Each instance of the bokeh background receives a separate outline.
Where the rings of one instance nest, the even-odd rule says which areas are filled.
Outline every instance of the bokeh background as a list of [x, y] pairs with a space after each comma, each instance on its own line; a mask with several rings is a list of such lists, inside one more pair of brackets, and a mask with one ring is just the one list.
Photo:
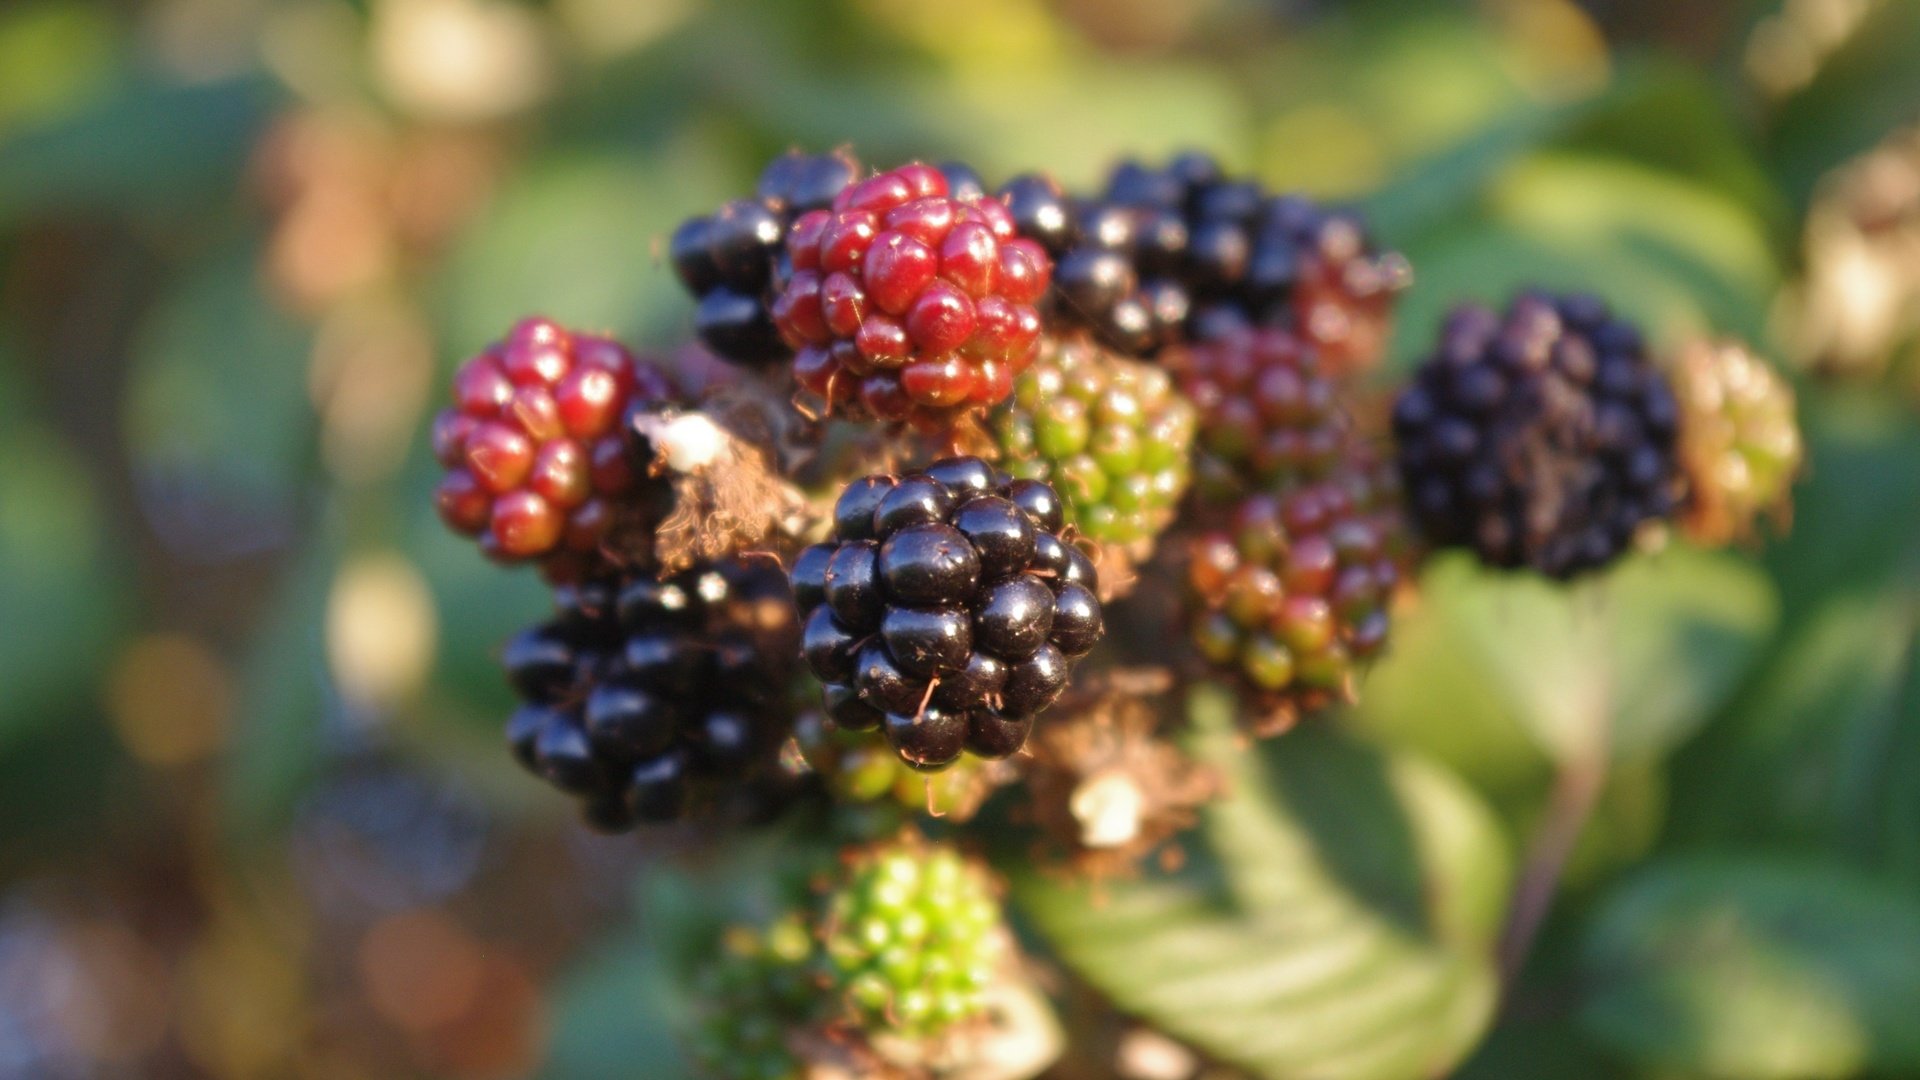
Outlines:
[[[773, 152], [850, 143], [868, 162], [960, 157], [994, 180], [1034, 166], [1091, 184], [1116, 155], [1202, 147], [1273, 185], [1358, 204], [1417, 268], [1391, 361], [1404, 371], [1448, 304], [1534, 281], [1601, 290], [1668, 344], [1711, 329], [1745, 336], [1794, 375], [1812, 447], [1793, 538], [1726, 556], [1671, 549], [1582, 592], [1572, 630], [1559, 596], [1440, 563], [1348, 726], [1366, 744], [1428, 761], [1497, 825], [1494, 897], [1570, 801], [1593, 800], [1540, 937], [1499, 1011], [1466, 1037], [1470, 1077], [1920, 1076], [1920, 366], [1920, 5], [1906, 0], [1478, 0], [1454, 4], [1293, 0], [162, 0], [5, 0], [0, 23], [0, 1077], [675, 1077], [685, 1075], [665, 1023], [676, 1007], [634, 897], [669, 842], [594, 837], [506, 759], [497, 732], [510, 700], [491, 660], [499, 641], [546, 609], [536, 580], [490, 567], [435, 523], [424, 426], [456, 361], [532, 310], [665, 349], [689, 335], [691, 314], [660, 254], [674, 223], [744, 189]], [[1116, 1075], [1095, 1044], [1056, 1075]], [[1602, 702], [1613, 734], [1599, 742], [1571, 699]]]

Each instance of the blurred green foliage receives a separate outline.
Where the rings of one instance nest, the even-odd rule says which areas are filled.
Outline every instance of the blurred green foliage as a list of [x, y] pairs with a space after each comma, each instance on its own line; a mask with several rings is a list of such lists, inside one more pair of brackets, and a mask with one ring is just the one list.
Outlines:
[[[537, 582], [490, 569], [433, 521], [425, 427], [451, 365], [530, 310], [667, 348], [688, 337], [691, 313], [660, 255], [674, 222], [738, 192], [778, 149], [852, 144], [867, 161], [961, 157], [995, 179], [1035, 166], [1086, 185], [1115, 157], [1199, 146], [1275, 185], [1358, 202], [1417, 269], [1383, 383], [1415, 362], [1447, 306], [1531, 284], [1601, 291], [1666, 344], [1709, 330], [1739, 334], [1785, 360], [1784, 291], [1807, 267], [1801, 224], [1830, 172], [1920, 116], [1920, 5], [1502, 1], [1469, 4], [912, 2], [247, 0], [110, 5], [31, 0], [0, 7], [0, 750], [6, 909], [79, 893], [146, 940], [100, 982], [168, 1003], [156, 1036], [114, 1061], [155, 1075], [675, 1077], [680, 930], [744, 898], [739, 868], [646, 869], [632, 899], [633, 845], [583, 846], [560, 805], [514, 777], [496, 736], [507, 702], [490, 651], [544, 607]], [[1195, 696], [1193, 750], [1227, 770], [1234, 790], [1186, 839], [1186, 866], [1089, 891], [1036, 868], [1017, 829], [987, 838], [1030, 943], [1096, 995], [1231, 1067], [1268, 1078], [1559, 1077], [1750, 1078], [1920, 1074], [1920, 420], [1902, 388], [1798, 380], [1812, 459], [1792, 537], [1728, 554], [1673, 547], [1569, 592], [1438, 560], [1351, 713], [1247, 752], [1225, 735], [1221, 698]], [[399, 890], [428, 810], [363, 835], [313, 809], [370, 758], [464, 785], [491, 821], [485, 856], [455, 890], [400, 892], [510, 960], [473, 969], [485, 990], [428, 1024], [378, 1011], [379, 967], [347, 958], [390, 908], [349, 909], [309, 865], [350, 833], [350, 869]], [[1517, 971], [1500, 971], [1510, 898], [1564, 809], [1570, 775], [1595, 785], [1539, 936]], [[100, 1063], [33, 1025], [0, 979], [0, 1077], [90, 1075]], [[158, 637], [196, 642], [231, 686], [214, 695], [127, 674], [130, 649]], [[397, 554], [430, 601], [349, 595], [350, 569]], [[217, 745], [180, 743], [181, 702], [226, 701]], [[1858, 9], [1863, 22], [1821, 46], [1791, 14]], [[1808, 46], [1807, 62], [1774, 79], [1755, 43], [1771, 33]], [[290, 1005], [243, 1032], [209, 1019], [241, 999]]]

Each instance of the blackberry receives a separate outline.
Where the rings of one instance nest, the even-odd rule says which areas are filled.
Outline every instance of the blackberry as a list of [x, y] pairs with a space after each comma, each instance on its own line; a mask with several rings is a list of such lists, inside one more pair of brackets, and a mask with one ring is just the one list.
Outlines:
[[995, 413], [990, 426], [1011, 475], [1046, 482], [1066, 496], [1066, 521], [1092, 541], [1120, 546], [1136, 559], [1144, 557], [1156, 536], [1168, 526], [1189, 482], [1189, 453], [1195, 434], [1195, 409], [1173, 387], [1164, 369], [1122, 358], [1082, 339], [1044, 340], [1040, 359], [1016, 384], [1014, 399]]
[[1197, 466], [1202, 493], [1217, 500], [1252, 490], [1285, 488], [1326, 479], [1344, 464], [1354, 440], [1343, 394], [1321, 368], [1316, 352], [1291, 331], [1278, 328], [1255, 329], [1240, 327], [1168, 354], [1164, 360], [1181, 392], [1193, 403], [1199, 418]]
[[910, 837], [856, 853], [822, 908], [824, 967], [845, 1019], [867, 1033], [891, 1033], [926, 1039], [981, 1015], [1007, 940], [998, 901], [985, 871], [962, 858], [956, 850]]
[[802, 650], [810, 669], [824, 682], [827, 713], [840, 728], [857, 731], [880, 729], [905, 763], [930, 772], [951, 765], [966, 750], [983, 757], [1006, 757], [1021, 748], [1034, 719], [1064, 690], [1072, 661], [1090, 651], [1104, 631], [1092, 561], [1060, 537], [1065, 511], [1057, 493], [1043, 481], [1011, 479], [975, 457], [945, 459], [907, 476], [875, 475], [853, 482], [837, 501], [831, 538], [800, 553], [791, 572], [794, 595], [803, 619]]
[[1317, 348], [1331, 372], [1341, 374], [1376, 364], [1384, 347], [1393, 298], [1411, 282], [1410, 269], [1402, 255], [1375, 250], [1359, 217], [1352, 212], [1326, 209], [1299, 195], [1272, 195], [1252, 181], [1231, 179], [1205, 155], [1185, 154], [1158, 170], [1125, 161], [1110, 174], [1105, 199], [1148, 217], [1180, 214], [1186, 229], [1185, 246], [1152, 254], [1186, 289], [1191, 299], [1185, 334], [1190, 339], [1214, 337], [1242, 327], [1287, 327]]
[[1790, 488], [1802, 464], [1804, 453], [1792, 388], [1746, 346], [1738, 341], [1696, 341], [1680, 352], [1672, 374], [1681, 416], [1677, 454], [1688, 481], [1686, 499], [1680, 515], [1680, 526], [1688, 537], [1705, 545], [1719, 545], [1752, 536], [1758, 517], [1767, 514], [1782, 522], [1790, 518]]
[[636, 471], [623, 442], [623, 415], [635, 405], [671, 399], [668, 379], [655, 368], [638, 362], [622, 345], [608, 338], [570, 332], [550, 320], [529, 317], [515, 324], [504, 339], [462, 364], [453, 380], [454, 405], [438, 414], [432, 430], [434, 453], [446, 470], [435, 494], [441, 519], [457, 533], [477, 538], [487, 555], [506, 562], [538, 561], [551, 578], [567, 580], [597, 565], [614, 534], [634, 524], [648, 490], [665, 490]]
[[1207, 661], [1238, 676], [1268, 710], [1257, 725], [1265, 731], [1282, 729], [1301, 713], [1320, 710], [1351, 693], [1351, 678], [1358, 665], [1380, 654], [1387, 641], [1390, 599], [1401, 575], [1397, 542], [1371, 508], [1355, 504], [1355, 480], [1346, 477], [1301, 487], [1282, 495], [1259, 494], [1237, 506], [1230, 528], [1197, 537], [1189, 553], [1188, 582], [1193, 603], [1192, 639]]
[[696, 331], [703, 342], [718, 355], [740, 365], [766, 367], [786, 362], [792, 354], [781, 340], [770, 313], [788, 231], [797, 216], [828, 206], [839, 192], [860, 177], [860, 165], [849, 152], [841, 150], [821, 156], [790, 151], [770, 163], [762, 174], [753, 197], [731, 200], [709, 215], [690, 218], [677, 228], [669, 241], [669, 258], [679, 279], [696, 298]]
[[507, 736], [516, 759], [560, 789], [583, 798], [591, 824], [613, 831], [720, 809], [737, 809], [779, 788], [778, 754], [793, 725], [787, 698], [796, 633], [785, 576], [772, 566], [732, 558], [663, 579], [643, 574], [593, 579], [556, 592], [556, 616], [510, 640], [502, 656], [507, 675], [523, 704], [508, 722]]
[[772, 314], [785, 340], [798, 351], [794, 367], [799, 385], [851, 416], [913, 423], [924, 429], [943, 430], [969, 410], [993, 405], [1011, 393], [1012, 379], [1032, 361], [1041, 322], [1033, 303], [1046, 291], [1053, 265], [1040, 245], [1017, 236], [1005, 206], [993, 198], [953, 193], [946, 175], [929, 165], [913, 164], [860, 181], [837, 196], [831, 209], [812, 210], [796, 220], [787, 244], [792, 271], [781, 287]]
[[1020, 232], [1043, 245], [1055, 261], [1053, 285], [1045, 301], [1049, 323], [1067, 328], [1084, 328], [1105, 347], [1130, 355], [1145, 356], [1178, 339], [1189, 311], [1188, 296], [1167, 255], [1185, 248], [1185, 221], [1178, 213], [1148, 214], [1127, 206], [1069, 196], [1050, 175], [1031, 172], [1009, 180], [999, 191]]
[[1593, 297], [1524, 293], [1513, 300], [1503, 317], [1482, 306], [1463, 306], [1449, 315], [1436, 349], [1395, 401], [1393, 420], [1399, 463], [1414, 521], [1432, 545], [1469, 547], [1489, 566], [1527, 568], [1560, 581], [1606, 565], [1626, 551], [1644, 525], [1673, 515], [1682, 486], [1676, 452], [1678, 405], [1664, 376], [1648, 359], [1640, 332]]

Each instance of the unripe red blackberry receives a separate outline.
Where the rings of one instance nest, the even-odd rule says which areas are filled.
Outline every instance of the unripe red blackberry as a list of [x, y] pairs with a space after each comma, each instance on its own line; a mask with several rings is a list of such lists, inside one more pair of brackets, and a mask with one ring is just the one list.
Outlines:
[[1188, 486], [1190, 453], [1195, 431], [1195, 408], [1177, 392], [1163, 369], [1115, 355], [1084, 339], [1044, 339], [1040, 359], [1017, 381], [1014, 398], [994, 413], [990, 426], [1007, 471], [1015, 477], [1046, 481], [1065, 497], [1067, 522], [1091, 541], [1117, 545], [1136, 559], [1146, 556], [1155, 537], [1168, 526]]
[[941, 430], [967, 412], [996, 404], [1010, 394], [1014, 377], [1031, 363], [1041, 326], [1034, 304], [1048, 288], [1053, 264], [1040, 244], [1018, 237], [1005, 206], [994, 198], [953, 196], [946, 174], [928, 165], [913, 164], [860, 181], [837, 196], [831, 209], [811, 211], [797, 219], [786, 242], [791, 271], [782, 284], [772, 312], [783, 338], [796, 349], [795, 370], [800, 385], [843, 413]]
[[623, 416], [633, 405], [668, 400], [672, 391], [664, 375], [609, 338], [573, 333], [546, 319], [528, 317], [515, 325], [506, 337], [463, 364], [453, 379], [454, 405], [440, 413], [433, 426], [433, 451], [447, 470], [435, 495], [440, 516], [453, 531], [477, 538], [487, 555], [505, 562], [540, 562], [551, 578], [566, 579], [597, 566], [604, 546], [622, 527], [631, 526], [652, 483], [634, 467], [623, 440]]
[[1675, 451], [1679, 409], [1665, 376], [1649, 361], [1640, 333], [1593, 297], [1518, 295], [1503, 317], [1479, 305], [1456, 309], [1443, 328], [1439, 344], [1395, 402], [1393, 422], [1400, 468], [1413, 518], [1430, 544], [1471, 548], [1488, 566], [1527, 568], [1559, 580], [1607, 565], [1629, 548], [1644, 525], [1673, 515], [1683, 486]]
[[967, 751], [983, 757], [1006, 757], [1021, 748], [1036, 717], [1065, 689], [1072, 662], [1092, 649], [1104, 631], [1096, 573], [1090, 559], [1060, 537], [1065, 509], [1053, 488], [1035, 480], [1013, 480], [976, 458], [953, 458], [905, 476], [875, 475], [853, 482], [837, 501], [831, 537], [796, 557], [790, 578], [804, 625], [802, 643], [806, 662], [825, 685], [826, 712], [839, 727], [854, 731], [881, 729], [902, 760], [925, 771], [945, 768]]
[[1168, 353], [1163, 359], [1180, 391], [1193, 403], [1198, 414], [1197, 463], [1199, 489], [1211, 500], [1231, 499], [1249, 490], [1276, 490], [1324, 480], [1346, 465], [1355, 439], [1343, 396], [1334, 382], [1326, 376], [1312, 347], [1287, 329], [1273, 328], [1256, 330], [1242, 327]]
[[1235, 674], [1265, 705], [1276, 730], [1301, 713], [1319, 710], [1350, 694], [1354, 671], [1384, 649], [1389, 627], [1389, 605], [1400, 575], [1395, 539], [1370, 512], [1356, 506], [1350, 484], [1337, 480], [1299, 487], [1283, 495], [1255, 495], [1237, 506], [1230, 528], [1197, 537], [1189, 552], [1188, 581], [1194, 608], [1193, 639], [1201, 654], [1217, 667]]
[[1695, 341], [1680, 352], [1672, 374], [1681, 413], [1678, 454], [1687, 479], [1687, 496], [1679, 519], [1683, 532], [1697, 543], [1717, 546], [1753, 536], [1757, 519], [1764, 515], [1783, 522], [1791, 517], [1790, 488], [1803, 462], [1804, 451], [1791, 387], [1743, 343], [1731, 341]]
[[761, 176], [754, 197], [729, 201], [711, 215], [692, 217], [678, 226], [669, 243], [669, 257], [677, 276], [698, 301], [695, 320], [698, 336], [717, 355], [744, 366], [767, 367], [788, 361], [792, 356], [775, 327], [769, 310], [779, 277], [787, 234], [796, 216], [829, 205], [836, 194], [860, 176], [860, 165], [846, 150], [824, 155], [808, 155], [792, 150], [771, 162]]
[[513, 638], [502, 655], [508, 678], [524, 703], [508, 723], [508, 740], [517, 759], [556, 787], [583, 798], [590, 823], [610, 831], [719, 809], [735, 810], [778, 789], [777, 755], [793, 724], [788, 698], [796, 633], [788, 584], [776, 566], [736, 559], [662, 579], [642, 574], [589, 580], [556, 592], [556, 617]]

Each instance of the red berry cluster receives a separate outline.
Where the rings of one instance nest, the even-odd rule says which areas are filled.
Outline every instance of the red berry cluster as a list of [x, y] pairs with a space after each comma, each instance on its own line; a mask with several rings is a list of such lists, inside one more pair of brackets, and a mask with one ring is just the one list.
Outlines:
[[504, 337], [462, 365], [454, 378], [454, 406], [440, 413], [433, 428], [434, 452], [447, 471], [436, 492], [437, 510], [454, 531], [477, 538], [485, 553], [504, 562], [539, 561], [552, 578], [570, 578], [596, 556], [623, 513], [638, 504], [637, 490], [646, 478], [636, 473], [623, 440], [623, 417], [632, 403], [668, 400], [672, 389], [659, 370], [640, 364], [623, 345], [604, 337], [573, 333], [545, 318], [525, 318]]
[[851, 415], [939, 429], [966, 411], [996, 404], [1010, 396], [1014, 377], [1032, 363], [1042, 326], [1035, 304], [1050, 285], [1052, 262], [1040, 245], [1019, 237], [1004, 204], [969, 192], [953, 195], [947, 178], [933, 166], [914, 163], [867, 179], [842, 190], [829, 210], [814, 210], [797, 218], [787, 240], [791, 271], [772, 308], [781, 335], [799, 352], [794, 364], [799, 385]]
[[1327, 477], [1346, 457], [1353, 430], [1336, 384], [1323, 373], [1315, 350], [1290, 330], [1238, 328], [1216, 339], [1197, 342], [1166, 357], [1180, 391], [1193, 402], [1199, 414], [1200, 481], [1204, 491], [1216, 495], [1251, 488], [1282, 488]]

